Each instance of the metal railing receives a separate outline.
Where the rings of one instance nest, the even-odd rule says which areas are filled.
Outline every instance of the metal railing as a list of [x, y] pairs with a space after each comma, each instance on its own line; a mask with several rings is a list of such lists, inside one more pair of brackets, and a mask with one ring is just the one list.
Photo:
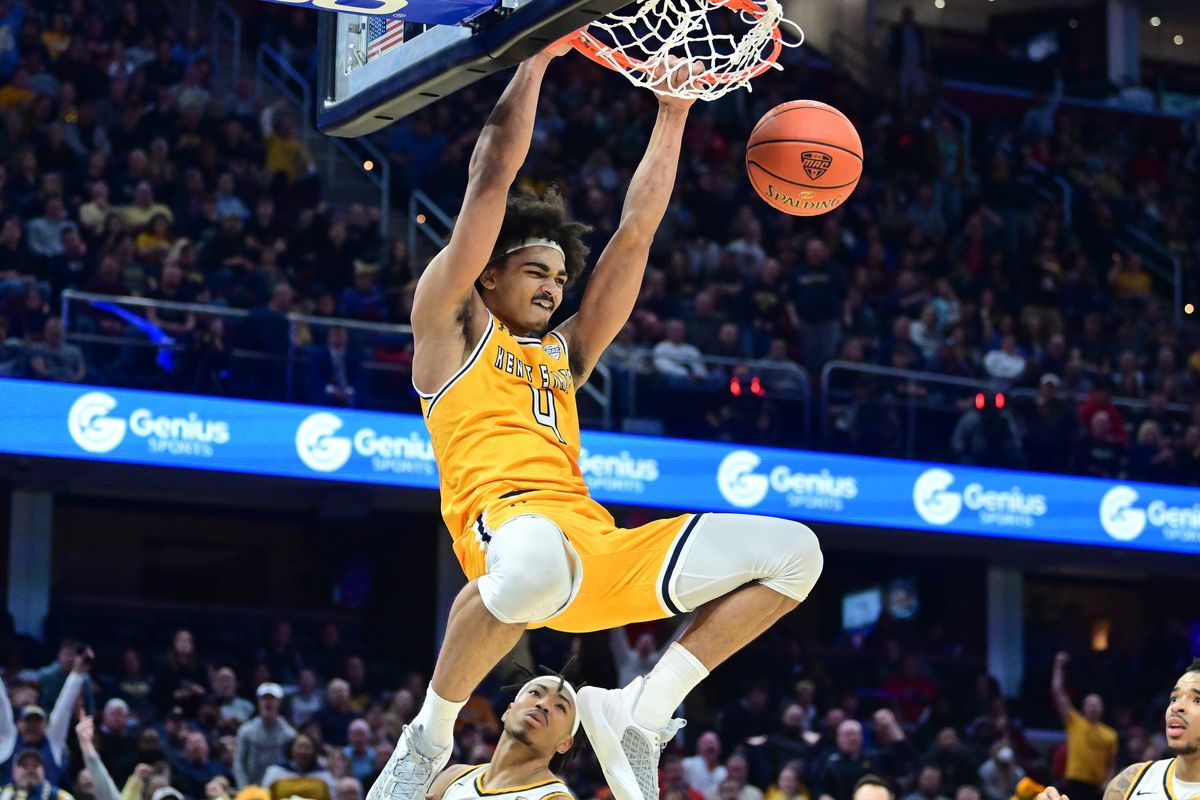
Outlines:
[[[182, 312], [202, 318], [220, 317], [235, 326], [252, 315], [248, 310], [208, 304], [174, 302], [137, 297], [104, 295], [67, 289], [62, 293], [61, 314], [69, 341], [81, 344], [161, 350], [184, 354], [189, 344], [168, 337], [157, 342], [135, 334], [127, 328], [121, 335], [98, 332], [95, 328], [80, 330], [80, 316], [76, 311], [76, 304], [88, 306], [88, 316], [109, 314], [102, 308], [97, 308], [95, 304], [106, 304], [135, 311]], [[272, 353], [240, 347], [229, 347], [229, 355], [234, 362], [253, 362], [278, 365], [283, 371], [278, 394], [282, 400], [295, 400], [300, 376], [308, 363], [308, 344], [319, 344], [313, 331], [338, 326], [346, 328], [350, 333], [377, 343], [397, 339], [408, 342], [413, 338], [410, 325], [365, 322], [359, 320], [290, 313], [284, 315], [288, 323], [288, 346], [285, 353]], [[582, 388], [583, 394], [595, 402], [599, 411], [599, 424], [607, 430], [613, 426], [613, 377], [608, 365], [598, 364], [588, 382]], [[408, 374], [407, 366], [386, 361], [363, 359], [363, 372]], [[229, 341], [236, 342], [236, 334], [230, 334]]]
[[[896, 382], [897, 392], [884, 391], [877, 385], [873, 386], [872, 399], [904, 412], [904, 455], [910, 458], [921, 457], [914, 449], [919, 437], [917, 430], [918, 414], [924, 411], [960, 415], [964, 408], [959, 404], [974, 392], [1004, 393], [1006, 397], [1022, 403], [1034, 401], [1038, 395], [1037, 389], [1025, 387], [1011, 387], [1011, 381], [993, 378], [964, 378], [942, 374], [836, 360], [827, 363], [822, 370], [820, 382], [821, 437], [828, 443], [831, 438], [831, 404], [852, 395], [853, 390], [835, 386], [832, 379], [836, 372], [850, 373], [858, 379], [889, 379]], [[1120, 409], [1137, 413], [1148, 409], [1148, 403], [1137, 399], [1114, 397], [1111, 401]], [[1086, 400], [1086, 394], [1064, 390], [1059, 391], [1060, 400], [1076, 403]], [[1189, 405], [1178, 403], [1167, 404], [1167, 411], [1185, 418], [1190, 412]], [[949, 442], [949, 430], [945, 439]]]
[[[218, 74], [223, 74], [227, 68], [230, 79], [230, 88], [236, 87], [241, 75], [242, 21], [240, 14], [224, 0], [219, 0], [213, 5], [211, 24], [211, 48], [214, 70]], [[194, 17], [195, 9], [193, 5], [192, 12]]]
[[662, 389], [669, 394], [683, 388], [706, 394], [730, 394], [732, 378], [738, 377], [740, 393], [751, 394], [753, 379], [761, 381], [762, 397], [801, 405], [800, 441], [791, 444], [812, 442], [812, 403], [811, 381], [808, 372], [798, 364], [782, 364], [774, 360], [700, 355], [708, 375], [694, 380], [663, 374], [655, 368], [655, 353], [650, 349], [638, 349], [628, 354], [626, 364], [617, 367], [613, 360], [604, 360], [612, 372], [614, 381], [625, 381], [623, 416], [642, 417], [649, 410], [645, 401], [646, 388]]
[[1175, 326], [1181, 328], [1184, 322], [1184, 284], [1181, 258], [1140, 228], [1133, 224], [1125, 224], [1121, 230], [1120, 243], [1143, 256], [1146, 266], [1161, 279], [1172, 286]]
[[1041, 190], [1046, 199], [1055, 199], [1060, 202], [1063, 210], [1063, 228], [1071, 229], [1073, 217], [1074, 190], [1072, 184], [1064, 178], [1051, 172], [1043, 165], [1033, 162], [1029, 166], [1041, 176], [1043, 183]]
[[[391, 201], [391, 163], [381, 148], [365, 137], [350, 139], [339, 137], [321, 137], [326, 151], [326, 178], [330, 185], [336, 185], [338, 166], [337, 155], [341, 155], [356, 174], [364, 177], [378, 192], [380, 215], [380, 235], [387, 239], [390, 231]], [[309, 80], [294, 67], [280, 51], [264, 42], [259, 48], [256, 56], [255, 95], [261, 97], [265, 83], [272, 86], [284, 96], [300, 115], [305, 136], [315, 135], [315, 117], [314, 90]]]
[[426, 241], [437, 250], [442, 249], [453, 226], [453, 218], [424, 193], [414, 188], [409, 197], [407, 235], [408, 255], [411, 263], [427, 263], [428, 259], [418, 258], [418, 247], [422, 240]]

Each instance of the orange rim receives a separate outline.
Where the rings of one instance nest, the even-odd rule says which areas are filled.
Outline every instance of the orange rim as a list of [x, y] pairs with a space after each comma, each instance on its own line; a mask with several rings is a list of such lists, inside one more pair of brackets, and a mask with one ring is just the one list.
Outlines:
[[[620, 50], [606, 45], [584, 28], [568, 37], [576, 50], [595, 62], [615, 71], [650, 73], [652, 68], [647, 62], [629, 56]], [[764, 61], [755, 67], [731, 73], [706, 72], [696, 76], [693, 80], [710, 85], [737, 82], [756, 77], [777, 61], [782, 48], [782, 35], [778, 25], [772, 29], [772, 50]], [[744, 12], [760, 19], [766, 12], [756, 0], [706, 0], [713, 5], [723, 6], [737, 12]]]

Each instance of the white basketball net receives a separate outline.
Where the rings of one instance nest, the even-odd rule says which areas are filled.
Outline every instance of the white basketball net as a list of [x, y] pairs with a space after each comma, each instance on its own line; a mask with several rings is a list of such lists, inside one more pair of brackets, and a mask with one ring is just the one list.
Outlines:
[[[711, 101], [744, 86], [749, 92], [751, 80], [767, 69], [783, 69], [775, 60], [779, 46], [796, 47], [803, 43], [803, 32], [798, 25], [784, 18], [779, 0], [758, 0], [759, 13], [725, 5], [731, 0], [641, 0], [636, 4], [594, 22], [584, 30], [591, 40], [591, 46], [577, 41], [575, 47], [599, 62], [624, 75], [633, 83], [657, 93]], [[692, 76], [674, 75], [656, 78], [655, 67], [671, 56], [693, 62]], [[786, 41], [778, 30], [783, 24], [790, 32]]]

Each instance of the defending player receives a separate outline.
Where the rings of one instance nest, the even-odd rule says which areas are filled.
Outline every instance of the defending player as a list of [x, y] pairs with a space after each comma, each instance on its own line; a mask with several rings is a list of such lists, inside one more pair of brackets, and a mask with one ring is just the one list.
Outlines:
[[[1200, 796], [1200, 659], [1196, 659], [1176, 682], [1165, 712], [1165, 737], [1171, 758], [1150, 762], [1135, 763], [1127, 767], [1110, 781], [1104, 793], [1103, 800], [1188, 800]], [[1036, 800], [1069, 800], [1069, 796], [1058, 792], [1054, 787], [1049, 787], [1037, 795]]]
[[[691, 101], [660, 94], [658, 116], [645, 153], [631, 180], [618, 229], [596, 263], [578, 313], [550, 332], [545, 331], [568, 283], [584, 271], [583, 225], [568, 220], [559, 196], [508, 195], [529, 150], [541, 81], [549, 62], [567, 46], [531, 58], [520, 66], [484, 127], [472, 156], [466, 194], [450, 241], [419, 278], [412, 315], [415, 344], [413, 372], [440, 472], [442, 513], [469, 583], [455, 600], [425, 701], [367, 800], [421, 800], [451, 752], [453, 722], [467, 697], [527, 628], [546, 626], [569, 632], [594, 631], [698, 609], [694, 622], [648, 675], [619, 690], [581, 689], [578, 713], [617, 800], [658, 800], [657, 763], [661, 746], [683, 722], [670, 716], [686, 695], [714, 668], [806, 598], [823, 568], [816, 535], [802, 524], [765, 517], [722, 514], [685, 515], [632, 529], [618, 529], [611, 515], [590, 497], [578, 464], [580, 436], [575, 393], [632, 312], [655, 233], [672, 193], [684, 127]], [[655, 71], [659, 80], [688, 81], [690, 66], [673, 63]]]
[[554, 767], [572, 748], [579, 726], [576, 692], [570, 683], [555, 675], [534, 677], [521, 688], [501, 718], [503, 729], [491, 761], [480, 766], [456, 765], [446, 769], [434, 780], [428, 793], [431, 800], [574, 800], [569, 790], [554, 774]]

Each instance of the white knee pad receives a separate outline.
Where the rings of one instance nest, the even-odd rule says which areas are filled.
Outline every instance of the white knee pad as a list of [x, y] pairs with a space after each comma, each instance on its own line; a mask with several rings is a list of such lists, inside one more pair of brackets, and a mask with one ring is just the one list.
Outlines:
[[763, 516], [715, 513], [702, 515], [680, 547], [678, 565], [667, 586], [675, 605], [684, 610], [690, 610], [733, 591], [746, 583], [758, 582], [796, 601], [804, 601], [816, 583], [823, 569], [823, 556], [816, 536], [808, 526], [798, 522]]
[[506, 623], [530, 623], [543, 621], [557, 614], [568, 605], [575, 595], [581, 576], [577, 555], [558, 526], [552, 520], [540, 515], [528, 514], [513, 518], [494, 531], [486, 555], [486, 573], [476, 582], [485, 606], [499, 620]]

